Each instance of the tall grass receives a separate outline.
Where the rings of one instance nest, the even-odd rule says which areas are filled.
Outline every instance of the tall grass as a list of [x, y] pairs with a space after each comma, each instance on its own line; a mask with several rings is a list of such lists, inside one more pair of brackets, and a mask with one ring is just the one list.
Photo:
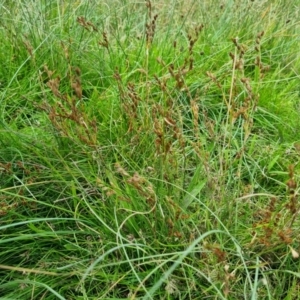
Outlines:
[[0, 23], [1, 48], [0, 87], [0, 231], [0, 299], [297, 299], [299, 292], [299, 213], [298, 194], [300, 141], [299, 126], [299, 9], [296, 0], [280, 1], [107, 1], [2, 1], [0, 5], [2, 17]]

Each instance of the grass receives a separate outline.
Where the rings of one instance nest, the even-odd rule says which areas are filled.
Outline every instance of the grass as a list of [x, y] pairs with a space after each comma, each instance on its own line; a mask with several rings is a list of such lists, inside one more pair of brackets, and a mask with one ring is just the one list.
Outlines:
[[298, 195], [300, 142], [299, 73], [299, 10], [296, 0], [278, 1], [130, 1], [32, 1], [0, 1], [2, 15], [0, 23], [1, 48], [0, 89], [0, 299], [299, 299], [299, 212]]

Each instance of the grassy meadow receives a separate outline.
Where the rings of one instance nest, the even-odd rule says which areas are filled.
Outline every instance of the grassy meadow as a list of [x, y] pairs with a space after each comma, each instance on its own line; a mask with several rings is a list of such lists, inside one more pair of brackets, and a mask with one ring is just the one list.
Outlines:
[[300, 222], [299, 218], [300, 138], [300, 0], [226, 0], [222, 1], [198, 0], [103, 0], [56, 1], [52, 0], [0, 0], [0, 285], [0, 300], [52, 299], [71, 300], [126, 299], [250, 299], [300, 299]]

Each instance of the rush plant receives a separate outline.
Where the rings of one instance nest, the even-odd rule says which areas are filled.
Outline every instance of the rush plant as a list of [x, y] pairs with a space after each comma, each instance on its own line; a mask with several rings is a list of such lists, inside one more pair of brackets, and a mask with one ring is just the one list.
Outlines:
[[281, 1], [141, 1], [20, 1], [1, 1], [0, 132], [0, 299], [298, 299], [299, 291], [299, 129], [299, 60], [298, 55], [299, 9], [295, 0]]

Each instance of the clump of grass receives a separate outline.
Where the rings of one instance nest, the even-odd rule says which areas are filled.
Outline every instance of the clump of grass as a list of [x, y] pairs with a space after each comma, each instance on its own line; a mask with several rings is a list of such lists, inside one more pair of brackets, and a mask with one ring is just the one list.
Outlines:
[[84, 0], [73, 4], [40, 2], [34, 11], [35, 2], [31, 1], [3, 4], [4, 16], [1, 24], [2, 58], [6, 63], [1, 67], [0, 188], [1, 206], [0, 299], [191, 299], [210, 297], [221, 299], [258, 298], [275, 299], [279, 294], [289, 300], [298, 296], [298, 186], [299, 127], [296, 88], [297, 45], [295, 38], [298, 25], [293, 0], [274, 4], [252, 1], [231, 2], [220, 4], [211, 1], [161, 2], [147, 0], [143, 3], [113, 1], [96, 5]]

